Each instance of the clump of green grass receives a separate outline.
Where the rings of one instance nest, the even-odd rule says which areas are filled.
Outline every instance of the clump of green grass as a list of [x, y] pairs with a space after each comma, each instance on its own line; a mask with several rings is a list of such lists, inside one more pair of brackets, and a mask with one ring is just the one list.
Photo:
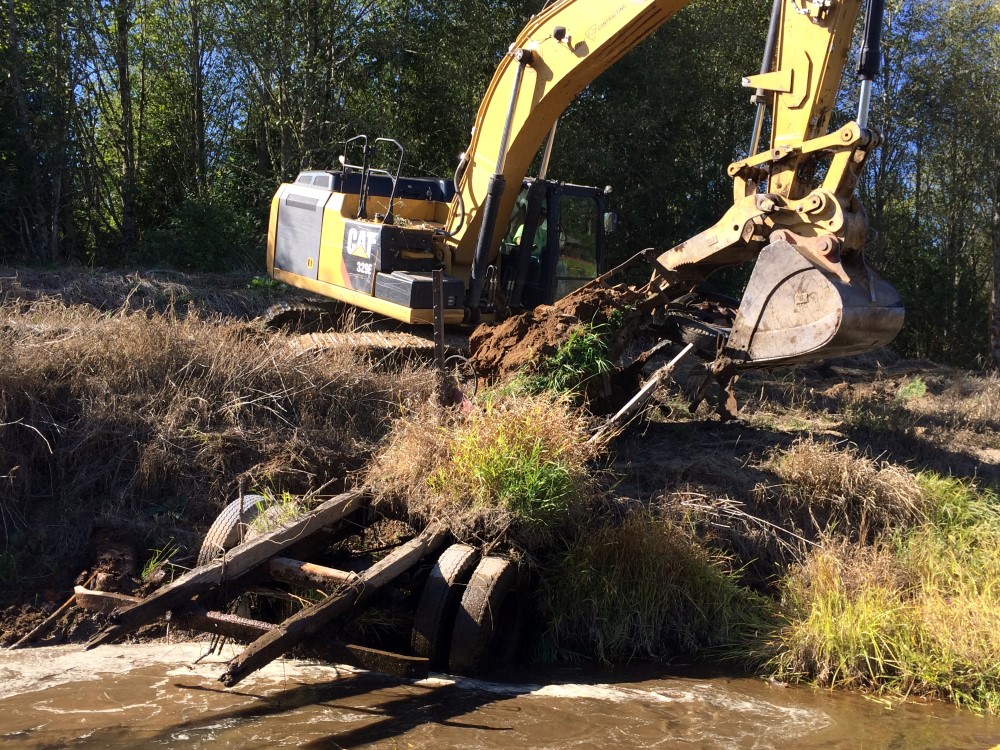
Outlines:
[[903, 398], [886, 398], [879, 395], [859, 399], [847, 406], [843, 413], [845, 426], [866, 433], [881, 435], [904, 434], [916, 426], [919, 416], [909, 409]]
[[481, 399], [480, 407], [465, 415], [424, 409], [399, 420], [385, 448], [368, 473], [368, 484], [385, 500], [404, 503], [409, 514], [419, 520], [442, 517], [460, 534], [484, 534], [495, 541], [508, 529], [528, 548], [538, 548], [549, 542], [560, 526], [588, 504], [597, 483], [586, 465], [599, 448], [587, 442], [587, 421], [563, 399], [547, 395], [490, 394]]
[[917, 480], [929, 507], [929, 521], [887, 536], [871, 547], [831, 539], [810, 554], [783, 582], [783, 604], [789, 622], [781, 633], [772, 666], [782, 678], [813, 680], [823, 685], [860, 688], [891, 695], [927, 695], [995, 713], [1000, 711], [1000, 505], [996, 496], [963, 481], [922, 473]]
[[519, 373], [494, 387], [494, 398], [498, 395], [550, 394], [568, 398], [577, 403], [585, 402], [603, 393], [605, 377], [611, 374], [615, 368], [612, 358], [611, 333], [614, 329], [609, 324], [592, 324], [578, 323], [571, 330], [568, 336], [552, 356], [538, 360], [532, 366], [531, 370]]
[[489, 507], [497, 503], [525, 522], [534, 525], [555, 522], [567, 513], [569, 501], [576, 495], [575, 483], [569, 466], [559, 460], [559, 451], [552, 451], [541, 435], [524, 430], [518, 419], [496, 423], [494, 432], [486, 440], [471, 431], [457, 435], [452, 445], [450, 463], [433, 474], [428, 481], [433, 490], [445, 494], [451, 492], [455, 483], [464, 485], [462, 492], [478, 507]]
[[150, 557], [143, 566], [140, 576], [141, 580], [145, 581], [149, 581], [157, 571], [164, 567], [170, 560], [181, 552], [181, 547], [171, 538], [168, 543], [160, 548], [147, 550], [152, 553]]
[[928, 388], [926, 382], [921, 377], [917, 376], [909, 380], [899, 388], [895, 397], [901, 401], [907, 401], [913, 399], [924, 397], [928, 393]]
[[261, 498], [257, 503], [257, 512], [250, 524], [250, 537], [258, 536], [273, 530], [299, 517], [307, 509], [303, 497], [294, 495], [288, 492], [272, 493], [268, 492], [261, 494]]
[[573, 328], [566, 340], [552, 357], [539, 364], [537, 373], [533, 379], [536, 389], [559, 393], [567, 393], [582, 394], [591, 382], [612, 371], [614, 366], [609, 358], [610, 348], [604, 330], [608, 326], [598, 326], [581, 324]]
[[768, 615], [765, 601], [739, 585], [727, 559], [707, 549], [684, 527], [634, 511], [622, 524], [583, 529], [561, 554], [556, 555], [541, 581], [540, 602], [549, 626], [548, 635], [558, 654], [582, 653], [609, 664], [637, 658], [665, 659], [678, 655], [704, 655], [707, 648], [714, 656], [752, 662], [758, 657], [753, 646]]

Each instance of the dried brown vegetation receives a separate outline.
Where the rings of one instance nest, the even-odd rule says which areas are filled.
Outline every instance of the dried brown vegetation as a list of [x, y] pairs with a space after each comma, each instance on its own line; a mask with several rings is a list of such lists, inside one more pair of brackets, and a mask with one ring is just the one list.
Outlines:
[[251, 275], [245, 273], [215, 274], [190, 274], [172, 270], [122, 271], [87, 271], [76, 269], [42, 270], [23, 268], [0, 268], [0, 298], [11, 304], [18, 303], [22, 310], [36, 302], [46, 301], [59, 303], [66, 306], [85, 305], [106, 312], [118, 312], [127, 310], [169, 312], [181, 317], [191, 310], [203, 315], [218, 314], [233, 318], [250, 319], [260, 314], [272, 304], [275, 293], [274, 285], [266, 282], [255, 284]]
[[757, 664], [769, 652], [773, 667], [789, 678], [934, 695], [999, 711], [997, 664], [997, 497], [983, 488], [1000, 481], [1000, 386], [996, 378], [951, 371], [884, 355], [817, 370], [749, 373], [738, 384], [745, 419], [721, 424], [705, 408], [690, 416], [677, 396], [666, 396], [651, 420], [635, 425], [608, 446], [590, 444], [591, 418], [565, 396], [533, 396], [513, 385], [485, 391], [464, 411], [431, 404], [437, 377], [394, 359], [379, 364], [340, 348], [297, 356], [284, 337], [244, 321], [243, 290], [233, 290], [229, 320], [209, 317], [210, 310], [228, 310], [227, 294], [164, 277], [84, 275], [49, 297], [46, 277], [32, 285], [0, 276], [0, 579], [14, 598], [23, 589], [60, 601], [94, 538], [129, 539], [143, 549], [198, 545], [198, 535], [237, 487], [304, 493], [332, 480], [366, 482], [393, 518], [408, 517], [413, 526], [443, 518], [461, 539], [521, 555], [537, 574], [536, 604], [544, 619], [541, 653], [585, 653], [605, 661], [713, 653]]
[[67, 307], [58, 301], [8, 301], [0, 307], [0, 515], [4, 543], [0, 579], [26, 588], [66, 583], [65, 578], [76, 574], [94, 529], [109, 526], [154, 545], [172, 536], [189, 542], [190, 529], [206, 524], [239, 485], [303, 492], [358, 470], [408, 398], [428, 398], [433, 379], [408, 367], [391, 374], [376, 372], [345, 351], [297, 357], [281, 338], [265, 335], [244, 323], [160, 314], [145, 311], [104, 314], [88, 306]]
[[599, 487], [599, 479], [587, 463], [599, 454], [601, 446], [588, 442], [587, 420], [565, 400], [550, 396], [506, 395], [496, 393], [483, 400], [480, 407], [465, 413], [425, 406], [399, 419], [386, 445], [368, 472], [367, 481], [384, 503], [400, 508], [418, 524], [435, 519], [446, 521], [460, 539], [536, 550], [550, 542], [561, 526], [585, 514]]
[[800, 532], [813, 539], [831, 534], [869, 541], [889, 529], [907, 526], [926, 519], [926, 503], [915, 476], [905, 468], [861, 454], [856, 446], [820, 442], [811, 438], [798, 439], [790, 448], [772, 452], [763, 464], [763, 468], [772, 471], [781, 482], [776, 485], [759, 485], [755, 491], [760, 501], [772, 504], [777, 513], [796, 523]]

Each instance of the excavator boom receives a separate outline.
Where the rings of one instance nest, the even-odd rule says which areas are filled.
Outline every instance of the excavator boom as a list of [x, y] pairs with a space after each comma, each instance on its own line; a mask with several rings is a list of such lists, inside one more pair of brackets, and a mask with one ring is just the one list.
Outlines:
[[[878, 133], [854, 121], [833, 133], [827, 132], [863, 0], [775, 0], [762, 73], [745, 78], [743, 84], [756, 90], [753, 99], [771, 112], [770, 143], [758, 152], [761, 116], [754, 133], [751, 155], [728, 168], [734, 183], [734, 205], [714, 226], [657, 257], [651, 294], [667, 302], [687, 294], [716, 269], [757, 260], [751, 283], [733, 325], [724, 357], [736, 367], [783, 364], [863, 352], [890, 342], [902, 325], [903, 309], [898, 295], [867, 263], [862, 252], [872, 230], [854, 189], [866, 160], [881, 138]], [[566, 107], [590, 82], [689, 3], [685, 0], [559, 0], [530, 20], [498, 67], [477, 115], [471, 143], [463, 157], [447, 227], [447, 242], [453, 266], [463, 268], [471, 279], [465, 304], [477, 310], [487, 268], [495, 261], [507, 224], [497, 219], [512, 214], [519, 186], [545, 139]], [[877, 43], [882, 0], [869, 0], [866, 43]], [[875, 77], [870, 64], [863, 75]]]
[[486, 266], [495, 258], [507, 227], [498, 217], [511, 217], [519, 188], [538, 151], [563, 112], [584, 88], [684, 7], [691, 0], [557, 0], [530, 20], [499, 64], [478, 111], [470, 144], [465, 153], [456, 186], [458, 192], [448, 219], [448, 245], [454, 266], [471, 269], [472, 285], [468, 306], [478, 306], [477, 281], [481, 282]]

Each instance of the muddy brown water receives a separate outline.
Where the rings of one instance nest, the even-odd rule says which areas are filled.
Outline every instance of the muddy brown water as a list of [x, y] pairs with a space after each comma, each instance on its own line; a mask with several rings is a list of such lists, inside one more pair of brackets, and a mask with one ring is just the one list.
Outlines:
[[667, 674], [647, 668], [609, 672], [564, 668], [536, 670], [496, 681], [455, 680], [442, 676], [403, 682], [368, 673], [293, 660], [276, 662], [231, 690], [215, 681], [229, 652], [194, 663], [206, 651], [203, 643], [109, 646], [85, 653], [79, 645], [0, 653], [0, 747], [198, 748], [289, 747], [322, 748], [711, 748], [803, 750], [819, 749], [986, 750], [1000, 744], [1000, 718], [979, 716], [939, 703], [909, 703], [892, 707], [860, 696], [795, 687], [781, 688], [756, 679]]

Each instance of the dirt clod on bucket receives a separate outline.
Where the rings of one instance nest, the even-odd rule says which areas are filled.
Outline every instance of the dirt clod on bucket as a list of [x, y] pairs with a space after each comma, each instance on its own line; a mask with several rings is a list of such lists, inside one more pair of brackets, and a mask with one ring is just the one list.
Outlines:
[[[470, 337], [470, 352], [475, 369], [485, 377], [502, 379], [515, 373], [529, 371], [539, 363], [552, 356], [568, 338], [574, 326], [583, 323], [598, 326], [608, 324], [616, 311], [627, 311], [629, 305], [635, 301], [635, 292], [623, 287], [603, 287], [595, 284], [580, 289], [552, 305], [539, 306], [533, 310], [515, 315], [496, 325], [480, 325]], [[617, 342], [613, 349], [620, 349], [624, 342]]]

